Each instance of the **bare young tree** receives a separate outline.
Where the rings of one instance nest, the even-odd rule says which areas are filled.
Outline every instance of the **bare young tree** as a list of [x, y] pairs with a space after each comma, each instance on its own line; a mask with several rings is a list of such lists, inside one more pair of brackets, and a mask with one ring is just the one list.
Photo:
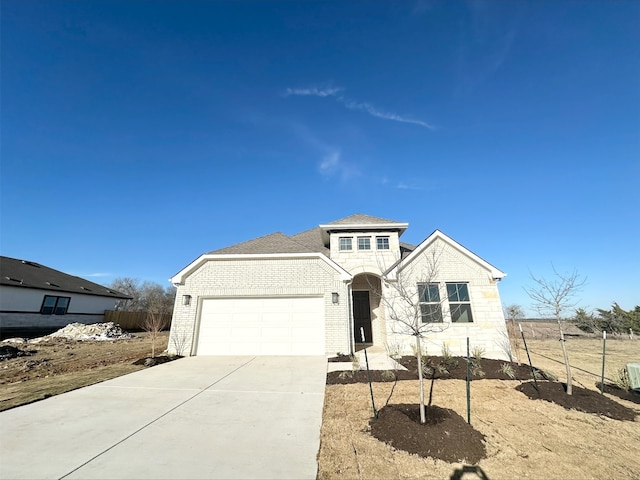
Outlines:
[[[450, 325], [443, 320], [442, 305], [446, 298], [441, 298], [438, 280], [438, 266], [441, 250], [434, 249], [424, 254], [422, 258], [403, 268], [395, 269], [392, 274], [383, 278], [385, 291], [381, 296], [387, 318], [392, 320], [393, 333], [413, 336], [415, 340], [415, 349], [418, 365], [419, 387], [420, 419], [421, 423], [426, 423], [423, 363], [423, 351], [422, 340], [432, 333], [444, 331]], [[430, 394], [429, 407], [432, 400]]]
[[504, 312], [506, 322], [508, 338], [506, 340], [505, 350], [509, 356], [511, 363], [513, 360], [512, 351], [515, 351], [516, 359], [519, 366], [520, 364], [520, 347], [521, 341], [518, 324], [525, 316], [523, 308], [517, 304], [512, 304], [505, 307]]
[[567, 378], [567, 394], [572, 396], [572, 374], [565, 342], [563, 322], [565, 312], [574, 308], [579, 302], [574, 298], [586, 283], [586, 278], [580, 276], [576, 270], [569, 273], [561, 274], [553, 267], [554, 279], [547, 279], [529, 274], [535, 285], [524, 289], [533, 301], [533, 306], [542, 316], [554, 318], [558, 325]]
[[158, 285], [161, 288], [156, 288], [147, 292], [145, 299], [146, 315], [143, 324], [143, 328], [149, 333], [152, 344], [152, 352], [151, 357], [155, 358], [155, 346], [160, 332], [167, 328], [169, 321], [170, 308], [167, 299], [167, 293]]

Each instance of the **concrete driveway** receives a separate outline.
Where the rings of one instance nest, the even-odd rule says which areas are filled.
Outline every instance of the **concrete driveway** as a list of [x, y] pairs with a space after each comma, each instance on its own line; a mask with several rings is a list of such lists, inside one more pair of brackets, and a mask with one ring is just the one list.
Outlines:
[[188, 357], [182, 359], [0, 413], [0, 478], [9, 479], [223, 479], [295, 479], [316, 478], [326, 370], [326, 357]]

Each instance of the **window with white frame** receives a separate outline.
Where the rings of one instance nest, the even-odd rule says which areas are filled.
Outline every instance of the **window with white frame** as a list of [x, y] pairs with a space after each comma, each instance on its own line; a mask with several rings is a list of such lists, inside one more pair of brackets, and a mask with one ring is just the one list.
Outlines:
[[358, 250], [371, 250], [371, 237], [358, 237]]
[[352, 237], [340, 237], [339, 240], [339, 250], [342, 251], [348, 251], [352, 250]]
[[457, 323], [469, 323], [473, 322], [470, 300], [467, 283], [446, 283], [448, 300], [452, 322]]
[[389, 237], [387, 236], [377, 236], [376, 239], [377, 250], [388, 250], [390, 249], [389, 244]]
[[56, 315], [63, 315], [67, 313], [68, 308], [70, 301], [70, 297], [65, 297], [53, 296], [45, 295], [43, 301], [40, 312], [41, 314]]
[[418, 284], [419, 306], [420, 306], [422, 321], [424, 323], [443, 323], [443, 318], [440, 298], [439, 287], [438, 283], [426, 283], [424, 284]]

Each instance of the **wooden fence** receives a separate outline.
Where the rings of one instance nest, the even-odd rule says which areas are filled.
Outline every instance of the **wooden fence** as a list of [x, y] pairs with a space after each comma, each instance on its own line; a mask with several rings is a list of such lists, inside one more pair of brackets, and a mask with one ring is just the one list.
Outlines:
[[[117, 311], [106, 310], [104, 316], [104, 322], [113, 322], [119, 325], [123, 330], [130, 331], [145, 331], [145, 321], [147, 318], [148, 312]], [[172, 314], [164, 314], [162, 320], [162, 326], [161, 330], [168, 330], [171, 324]]]

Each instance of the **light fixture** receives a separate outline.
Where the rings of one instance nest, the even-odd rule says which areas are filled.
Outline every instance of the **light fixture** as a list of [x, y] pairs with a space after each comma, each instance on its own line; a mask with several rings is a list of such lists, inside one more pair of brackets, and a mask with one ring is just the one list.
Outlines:
[[191, 302], [191, 295], [183, 295], [182, 300], [183, 300], [182, 303], [184, 306], [189, 306]]
[[333, 292], [332, 295], [332, 303], [334, 304], [338, 304], [339, 302], [339, 294], [337, 292]]

